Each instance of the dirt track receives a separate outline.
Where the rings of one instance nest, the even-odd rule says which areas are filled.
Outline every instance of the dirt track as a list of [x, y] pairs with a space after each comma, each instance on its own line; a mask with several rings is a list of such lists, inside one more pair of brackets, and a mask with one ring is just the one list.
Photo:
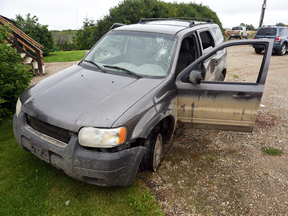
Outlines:
[[[191, 130], [177, 130], [173, 140], [165, 145], [162, 165], [156, 173], [143, 172], [138, 174], [138, 178], [142, 178], [145, 185], [155, 192], [157, 199], [162, 205], [166, 215], [288, 215], [288, 108], [288, 54], [281, 56], [273, 55], [271, 61], [263, 97], [259, 108], [256, 126], [252, 134], [248, 133], [217, 131]], [[255, 70], [254, 65], [263, 55], [256, 55], [253, 51], [243, 48], [242, 53], [249, 53], [251, 57], [240, 57], [236, 51], [232, 49], [227, 51], [233, 54], [228, 63], [228, 80], [239, 79], [235, 76], [240, 68], [245, 69], [241, 72], [245, 80], [250, 80], [250, 70]], [[46, 63], [46, 77], [76, 63], [71, 63]], [[282, 156], [272, 156], [266, 155], [260, 150], [264, 147], [272, 147], [284, 150]], [[33, 83], [38, 82], [40, 78], [34, 78]], [[249, 60], [244, 64], [244, 59]]]

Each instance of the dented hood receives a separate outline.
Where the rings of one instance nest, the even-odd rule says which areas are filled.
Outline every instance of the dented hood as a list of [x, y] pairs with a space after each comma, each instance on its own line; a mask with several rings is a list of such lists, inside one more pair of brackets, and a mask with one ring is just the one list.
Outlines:
[[162, 79], [150, 79], [146, 78], [136, 79], [135, 77], [118, 75], [85, 69], [76, 65], [45, 79], [27, 90], [21, 95], [20, 99], [22, 103], [22, 110], [29, 115], [50, 124], [76, 132], [83, 126], [106, 127], [112, 127], [114, 122], [124, 113], [138, 101], [162, 82]]

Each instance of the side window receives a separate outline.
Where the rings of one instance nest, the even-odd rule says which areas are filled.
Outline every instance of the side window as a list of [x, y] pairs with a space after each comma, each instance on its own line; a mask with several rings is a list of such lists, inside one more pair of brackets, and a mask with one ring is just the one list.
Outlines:
[[176, 69], [176, 73], [175, 71], [176, 76], [184, 69], [199, 57], [197, 51], [195, 35], [193, 34], [186, 37], [182, 40], [181, 46], [178, 59]]
[[284, 36], [285, 34], [285, 29], [284, 28], [280, 28], [279, 31], [280, 36]]
[[221, 28], [214, 28], [212, 29], [214, 34], [216, 38], [216, 43], [217, 45], [223, 42], [224, 42], [223, 34], [222, 33], [220, 29]]
[[204, 50], [210, 47], [215, 47], [215, 44], [212, 36], [209, 31], [202, 31], [204, 32], [200, 32], [200, 38], [203, 50]]

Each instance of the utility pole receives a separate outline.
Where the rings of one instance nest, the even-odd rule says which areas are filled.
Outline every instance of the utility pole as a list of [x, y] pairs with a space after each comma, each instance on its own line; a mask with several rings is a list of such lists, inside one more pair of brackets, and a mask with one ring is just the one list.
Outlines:
[[266, 4], [266, 0], [264, 0], [262, 7], [260, 19], [259, 26], [259, 28], [262, 26], [264, 17], [265, 10], [267, 6]]

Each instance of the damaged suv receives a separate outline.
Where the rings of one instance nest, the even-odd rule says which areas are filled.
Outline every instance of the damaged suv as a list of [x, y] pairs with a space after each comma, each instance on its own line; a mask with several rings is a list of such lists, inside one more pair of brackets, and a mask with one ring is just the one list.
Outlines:
[[[241, 131], [252, 132], [258, 107], [262, 96], [273, 46], [273, 40], [253, 40], [224, 42], [220, 27], [211, 20], [207, 22], [169, 18], [160, 20], [142, 19], [138, 24], [113, 26], [107, 34], [103, 36], [78, 64], [41, 81], [22, 93], [17, 103], [13, 123], [14, 134], [18, 143], [24, 150], [29, 151], [41, 159], [62, 170], [69, 176], [82, 181], [101, 186], [128, 186], [132, 184], [139, 168], [156, 171], [160, 164], [163, 143], [171, 138], [177, 125], [194, 128]], [[267, 51], [263, 57], [260, 70], [255, 81], [246, 83], [226, 81], [227, 69], [227, 47], [235, 45], [252, 45], [262, 44]]]

